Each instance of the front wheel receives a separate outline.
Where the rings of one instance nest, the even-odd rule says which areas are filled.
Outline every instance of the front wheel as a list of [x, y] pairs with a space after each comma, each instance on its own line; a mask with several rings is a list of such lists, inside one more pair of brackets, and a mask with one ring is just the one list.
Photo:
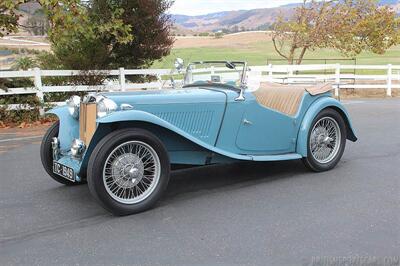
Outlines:
[[346, 125], [341, 115], [336, 111], [332, 109], [323, 109], [316, 117], [313, 121], [308, 134], [307, 157], [302, 159], [304, 163], [311, 171], [320, 172], [329, 170], [333, 168], [337, 165], [341, 158], [345, 149], [346, 141]]
[[101, 140], [93, 151], [88, 164], [88, 175], [87, 179], [89, 188], [92, 194], [100, 203], [104, 208], [116, 215], [127, 215], [144, 211], [152, 207], [162, 195], [169, 183], [170, 165], [168, 155], [163, 143], [155, 136], [151, 133], [145, 130], [139, 129], [123, 129], [111, 133]]

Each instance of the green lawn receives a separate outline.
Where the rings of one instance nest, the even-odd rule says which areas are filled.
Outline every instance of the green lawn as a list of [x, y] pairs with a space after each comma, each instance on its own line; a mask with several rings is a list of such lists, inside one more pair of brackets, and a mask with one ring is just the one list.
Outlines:
[[[166, 57], [162, 60], [154, 63], [153, 68], [169, 68], [173, 66], [174, 59], [178, 57], [183, 58], [187, 62], [202, 60], [244, 60], [248, 61], [250, 65], [266, 65], [268, 59], [280, 59], [274, 50], [271, 41], [266, 41], [264, 42], [257, 42], [242, 48], [218, 47], [215, 48], [211, 47], [187, 48], [181, 49], [173, 49], [170, 55]], [[395, 64], [400, 65], [400, 45], [388, 50], [384, 55], [379, 55], [371, 53], [363, 53], [356, 57], [356, 64], [360, 65], [365, 64]], [[340, 53], [329, 49], [321, 49], [314, 51], [308, 52], [305, 57], [305, 59], [345, 59]], [[353, 64], [355, 61], [327, 61], [330, 63]], [[324, 63], [324, 60], [312, 61], [305, 60], [305, 63], [309, 64], [311, 63], [320, 64]], [[284, 60], [279, 62], [274, 61], [273, 63], [285, 64]]]

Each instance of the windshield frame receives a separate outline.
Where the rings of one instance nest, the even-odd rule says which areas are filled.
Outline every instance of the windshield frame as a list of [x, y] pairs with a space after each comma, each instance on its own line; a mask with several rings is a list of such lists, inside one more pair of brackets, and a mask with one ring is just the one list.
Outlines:
[[[201, 61], [193, 62], [189, 63], [187, 67], [185, 72], [184, 83], [183, 87], [187, 87], [206, 86], [219, 86], [227, 88], [232, 88], [235, 90], [240, 90], [245, 89], [246, 85], [246, 84], [247, 62], [243, 61], [230, 61], [219, 60], [215, 61]], [[233, 85], [218, 83], [211, 82], [202, 84], [203, 83], [197, 83], [185, 84], [186, 79], [187, 81], [187, 76], [190, 72], [191, 71], [191, 67], [195, 65], [204, 65], [207, 64], [225, 64], [242, 65], [243, 67], [242, 73], [240, 79], [240, 83], [239, 87]]]

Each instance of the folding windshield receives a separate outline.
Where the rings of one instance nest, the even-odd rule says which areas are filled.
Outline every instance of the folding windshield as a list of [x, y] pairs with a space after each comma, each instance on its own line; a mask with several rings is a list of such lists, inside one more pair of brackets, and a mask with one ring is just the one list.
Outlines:
[[190, 86], [210, 84], [230, 86], [240, 88], [244, 83], [245, 74], [246, 68], [246, 62], [214, 61], [208, 61], [204, 62], [196, 62], [189, 64], [187, 69], [184, 81], [184, 86]]

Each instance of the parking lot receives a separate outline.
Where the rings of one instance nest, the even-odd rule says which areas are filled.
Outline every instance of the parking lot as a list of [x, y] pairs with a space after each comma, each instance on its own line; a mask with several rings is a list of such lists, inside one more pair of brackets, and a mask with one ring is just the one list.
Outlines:
[[359, 139], [357, 143], [348, 142], [343, 159], [335, 169], [329, 172], [316, 174], [306, 170], [300, 161], [265, 163], [242, 163], [218, 166], [212, 166], [174, 172], [166, 195], [153, 210], [126, 217], [114, 217], [101, 208], [91, 197], [86, 185], [67, 187], [58, 184], [48, 177], [42, 167], [39, 154], [40, 138], [36, 137], [41, 131], [25, 134], [0, 131], [0, 265], [21, 264], [38, 265], [73, 264], [87, 264], [108, 265], [112, 264], [179, 265], [194, 264], [213, 265], [217, 264], [266, 265], [312, 265], [314, 257], [394, 257], [400, 254], [400, 98], [379, 100], [355, 100], [345, 102], [351, 116]]

